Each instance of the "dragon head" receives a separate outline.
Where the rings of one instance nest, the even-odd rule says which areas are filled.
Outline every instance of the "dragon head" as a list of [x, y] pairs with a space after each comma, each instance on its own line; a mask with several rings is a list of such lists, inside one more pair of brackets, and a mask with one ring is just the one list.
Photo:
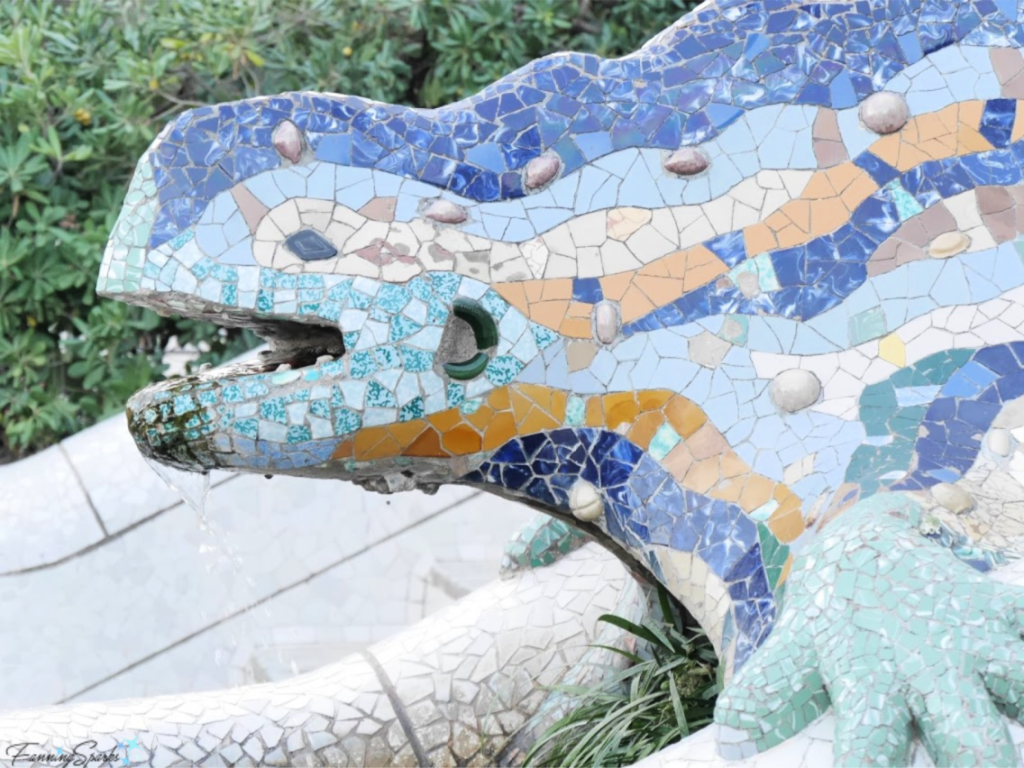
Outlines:
[[[1010, 229], [991, 217], [1012, 208], [1024, 176], [1017, 102], [1001, 95], [996, 69], [1015, 70], [987, 48], [1024, 46], [1014, 8], [991, 2], [947, 23], [965, 4], [811, 4], [781, 8], [727, 1], [703, 6], [622, 60], [568, 52], [541, 58], [464, 101], [435, 110], [418, 110], [334, 94], [293, 93], [198, 109], [181, 115], [158, 136], [139, 164], [102, 263], [101, 294], [168, 312], [254, 329], [271, 346], [258, 360], [156, 384], [131, 398], [130, 429], [145, 455], [179, 467], [345, 478], [384, 492], [460, 481], [522, 499], [622, 545], [697, 614], [714, 614], [712, 640], [744, 657], [765, 637], [774, 615], [773, 594], [789, 572], [789, 543], [883, 483], [924, 488], [959, 470], [960, 457], [917, 460], [912, 437], [872, 431], [920, 393], [880, 395], [960, 362], [931, 359], [911, 335], [914, 321], [957, 303], [964, 284], [984, 300], [1024, 284]], [[872, 58], [864, 54], [863, 30], [877, 26], [885, 43]], [[988, 195], [983, 215], [967, 221], [961, 197]], [[963, 72], [946, 91], [931, 86], [930, 70]], [[978, 260], [982, 283], [959, 271], [961, 254]]]

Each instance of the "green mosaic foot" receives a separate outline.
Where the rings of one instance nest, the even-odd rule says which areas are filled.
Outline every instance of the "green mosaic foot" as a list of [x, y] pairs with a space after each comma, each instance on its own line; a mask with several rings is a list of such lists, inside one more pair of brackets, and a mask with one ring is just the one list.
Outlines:
[[798, 733], [832, 706], [836, 721], [834, 749], [836, 765], [907, 765], [914, 734], [920, 738], [937, 766], [1013, 766], [1019, 763], [1001, 713], [1018, 718], [1024, 698], [1024, 590], [992, 581], [918, 533], [920, 510], [911, 496], [887, 493], [862, 501], [826, 529], [795, 562], [781, 616], [768, 639], [737, 673], [719, 699], [716, 714], [722, 756], [729, 758], [747, 757], [771, 747]]
[[501, 578], [507, 578], [520, 570], [550, 565], [564, 555], [577, 549], [591, 541], [590, 537], [562, 521], [544, 514], [538, 514], [519, 530], [508, 543], [505, 548], [500, 571]]

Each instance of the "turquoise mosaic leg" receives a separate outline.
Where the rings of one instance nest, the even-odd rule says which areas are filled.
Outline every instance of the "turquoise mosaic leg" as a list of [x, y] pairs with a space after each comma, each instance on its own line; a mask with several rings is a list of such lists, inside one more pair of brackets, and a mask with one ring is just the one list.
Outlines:
[[891, 662], [887, 663], [862, 660], [846, 674], [831, 681], [829, 687], [833, 695], [836, 720], [834, 747], [837, 766], [900, 766], [909, 764], [909, 755], [912, 736], [912, 717], [906, 700], [898, 687]]
[[744, 756], [765, 750], [801, 730], [832, 705], [836, 719], [835, 757], [838, 765], [906, 765], [913, 734], [917, 733], [937, 766], [1014, 766], [1018, 761], [1000, 711], [1017, 717], [1024, 694], [1024, 643], [1021, 639], [1024, 590], [994, 582], [919, 534], [920, 510], [912, 496], [886, 493], [860, 502], [826, 529], [796, 560], [780, 619], [769, 639], [738, 672], [720, 698], [715, 718], [722, 728], [722, 752], [728, 757]]

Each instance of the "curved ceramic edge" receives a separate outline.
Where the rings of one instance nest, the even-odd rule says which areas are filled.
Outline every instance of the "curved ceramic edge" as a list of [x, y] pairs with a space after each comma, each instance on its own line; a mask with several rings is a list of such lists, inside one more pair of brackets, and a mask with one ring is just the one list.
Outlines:
[[548, 688], [565, 679], [582, 685], [617, 664], [618, 655], [589, 648], [591, 643], [620, 644], [627, 640], [622, 632], [597, 621], [607, 611], [638, 620], [646, 609], [645, 593], [617, 560], [595, 544], [569, 554], [550, 567], [523, 571], [514, 579], [493, 582], [453, 606], [370, 648], [309, 674], [281, 682], [213, 692], [6, 712], [0, 716], [0, 755], [11, 758], [24, 743], [30, 745], [23, 754], [60, 754], [56, 750], [114, 754], [114, 763], [156, 765], [233, 765], [240, 761], [262, 765], [427, 765], [486, 765], [507, 746], [514, 733], [542, 728], [565, 702], [549, 698]]

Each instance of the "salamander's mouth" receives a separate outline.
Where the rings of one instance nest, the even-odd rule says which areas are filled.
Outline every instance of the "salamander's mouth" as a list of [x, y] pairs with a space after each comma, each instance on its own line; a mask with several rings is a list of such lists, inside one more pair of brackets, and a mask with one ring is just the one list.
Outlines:
[[284, 320], [253, 321], [248, 327], [257, 335], [268, 342], [268, 349], [260, 352], [255, 360], [207, 369], [196, 373], [198, 377], [206, 379], [305, 369], [339, 360], [345, 355], [345, 346], [341, 330], [335, 326], [323, 326]]

